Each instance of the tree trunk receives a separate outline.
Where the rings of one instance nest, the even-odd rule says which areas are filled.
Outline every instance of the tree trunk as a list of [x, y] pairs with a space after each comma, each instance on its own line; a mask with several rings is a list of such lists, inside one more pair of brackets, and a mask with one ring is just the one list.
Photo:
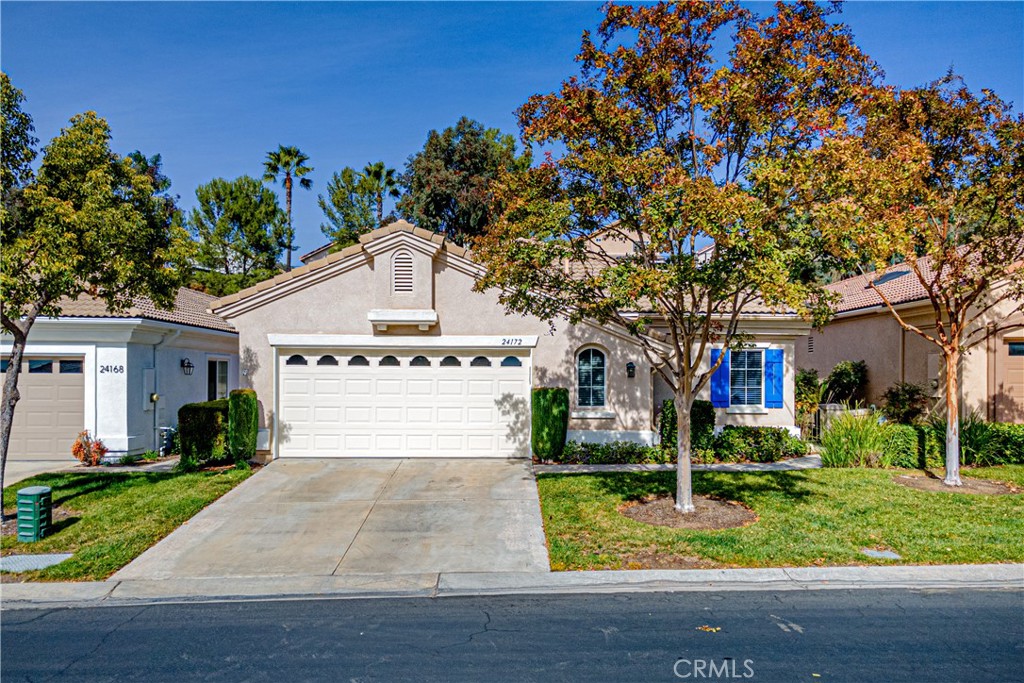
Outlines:
[[675, 501], [675, 508], [684, 514], [695, 511], [692, 492], [691, 449], [691, 417], [690, 412], [691, 402], [684, 392], [679, 392], [674, 398], [677, 415], [677, 485]]
[[286, 268], [286, 273], [292, 269], [292, 249], [293, 239], [292, 216], [292, 181], [290, 176], [286, 176], [285, 180], [286, 200], [286, 208], [288, 228], [287, 243]]
[[[0, 493], [3, 490], [6, 464], [9, 444], [15, 409], [16, 404], [21, 397], [17, 387], [27, 335], [19, 332], [11, 334], [14, 337], [8, 369], [5, 373], [2, 396], [2, 406], [0, 406]], [[1, 512], [0, 519], [6, 519]]]
[[945, 473], [944, 484], [951, 486], [962, 486], [960, 475], [959, 391], [958, 386], [958, 372], [959, 350], [947, 350], [944, 354], [945, 358], [946, 388], [946, 428], [945, 451]]
[[376, 223], [378, 228], [382, 227], [383, 215], [383, 191], [377, 193], [376, 202], [376, 209], [377, 217]]

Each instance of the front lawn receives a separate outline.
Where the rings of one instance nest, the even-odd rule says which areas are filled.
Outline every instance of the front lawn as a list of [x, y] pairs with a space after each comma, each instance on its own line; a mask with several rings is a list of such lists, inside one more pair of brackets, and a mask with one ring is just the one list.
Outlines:
[[[664, 562], [673, 558], [692, 558], [689, 566], [760, 567], [841, 565], [1024, 562], [1024, 494], [993, 496], [922, 492], [901, 486], [891, 480], [903, 470], [824, 469], [797, 471], [749, 473], [694, 472], [694, 493], [742, 502], [760, 517], [748, 527], [711, 531], [672, 529], [635, 522], [617, 512], [620, 505], [653, 494], [673, 494], [675, 487], [675, 472], [616, 473], [581, 475], [540, 474], [537, 478], [552, 570], [625, 569], [652, 566], [684, 566]], [[1024, 465], [963, 470], [964, 476], [1003, 480], [1024, 489]], [[860, 553], [861, 548], [890, 549], [902, 556], [901, 560], [875, 560]]]
[[101, 580], [108, 577], [250, 475], [250, 470], [227, 469], [223, 471], [207, 471], [191, 473], [120, 473], [99, 470], [42, 474], [9, 487], [3, 491], [4, 510], [11, 516], [15, 513], [16, 491], [27, 486], [42, 485], [51, 487], [54, 508], [71, 514], [55, 516], [53, 534], [35, 543], [19, 543], [14, 535], [4, 535], [0, 544], [3, 554], [74, 553], [73, 557], [48, 569], [17, 574], [17, 580]]

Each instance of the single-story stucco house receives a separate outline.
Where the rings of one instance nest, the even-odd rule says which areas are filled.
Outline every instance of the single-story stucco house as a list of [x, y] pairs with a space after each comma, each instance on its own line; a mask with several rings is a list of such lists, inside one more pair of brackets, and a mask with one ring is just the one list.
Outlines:
[[[667, 391], [634, 339], [623, 329], [586, 322], [575, 325], [556, 321], [556, 331], [539, 318], [506, 314], [495, 291], [480, 293], [472, 289], [482, 270], [468, 251], [431, 232], [400, 221], [362, 236], [360, 243], [310, 261], [306, 265], [214, 302], [210, 310], [226, 319], [239, 333], [242, 384], [257, 391], [269, 457], [424, 456], [529, 457], [532, 387], [565, 386], [571, 393], [570, 439], [589, 441], [630, 440], [650, 444], [656, 439], [656, 414]], [[795, 316], [765, 311], [744, 316], [743, 328], [753, 336], [749, 351], [731, 356], [731, 371], [724, 373], [705, 394], [719, 406], [718, 423], [778, 426], [794, 430], [795, 343], [810, 327]]]
[[[225, 397], [230, 390], [238, 387], [238, 334], [221, 318], [207, 311], [214, 297], [182, 287], [171, 310], [160, 309], [144, 297], [137, 298], [129, 309], [116, 315], [108, 312], [104, 302], [85, 296], [63, 302], [60, 318], [39, 318], [30, 331], [19, 379], [20, 399], [16, 407], [9, 449], [9, 460], [73, 460], [70, 449], [78, 433], [86, 429], [108, 447], [110, 457], [159, 449], [160, 428], [177, 426], [177, 410], [186, 403]], [[8, 370], [11, 337], [0, 337], [3, 373]]]
[[[814, 331], [801, 338], [796, 348], [797, 367], [817, 370], [824, 378], [839, 361], [865, 361], [868, 368], [866, 399], [869, 404], [882, 405], [885, 390], [899, 381], [924, 385], [935, 399], [942, 395], [944, 370], [940, 348], [900, 326], [870, 284], [873, 280], [906, 321], [934, 335], [934, 315], [925, 289], [907, 264], [899, 264], [880, 272], [848, 278], [826, 286], [841, 297], [833, 320], [821, 331]], [[1019, 312], [1019, 302], [1007, 299], [986, 312], [979, 324], [991, 328], [1017, 327], [996, 330], [963, 359], [960, 381], [962, 406], [965, 411], [976, 411], [988, 421], [1024, 423], [1024, 328], [1024, 313]], [[922, 264], [925, 277], [931, 277], [926, 259]]]

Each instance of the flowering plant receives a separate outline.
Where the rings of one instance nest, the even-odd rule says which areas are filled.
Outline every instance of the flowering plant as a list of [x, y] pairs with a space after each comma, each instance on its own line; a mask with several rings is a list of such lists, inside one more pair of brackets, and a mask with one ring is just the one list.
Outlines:
[[107, 454], [108, 449], [101, 440], [92, 438], [87, 430], [80, 433], [74, 442], [71, 448], [72, 455], [81, 462], [87, 466], [98, 466], [102, 459]]

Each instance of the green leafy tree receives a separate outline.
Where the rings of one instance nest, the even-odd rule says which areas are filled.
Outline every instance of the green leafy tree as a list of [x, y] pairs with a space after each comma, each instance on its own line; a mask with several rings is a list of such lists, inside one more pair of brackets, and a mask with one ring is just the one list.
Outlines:
[[375, 195], [364, 175], [347, 166], [339, 172], [334, 173], [327, 185], [327, 195], [318, 195], [318, 203], [328, 222], [320, 225], [323, 234], [334, 243], [334, 248], [343, 248], [357, 242], [359, 235], [366, 233], [378, 225], [374, 219]]
[[[882, 89], [866, 100], [856, 129], [830, 138], [815, 153], [806, 182], [834, 191], [821, 196], [814, 209], [816, 215], [838, 227], [830, 231], [830, 249], [880, 268], [901, 261], [926, 292], [931, 314], [927, 325], [907, 319], [874, 280], [870, 284], [899, 325], [936, 346], [943, 356], [946, 427], [944, 484], [960, 486], [960, 415], [958, 378], [963, 357], [992, 335], [1023, 327], [1018, 321], [1024, 309], [1024, 202], [1024, 119], [991, 91], [973, 94], [957, 76], [951, 74], [927, 86], [905, 91]], [[836, 169], [853, 164], [860, 172], [845, 183], [835, 183]]]
[[273, 192], [252, 177], [244, 176], [230, 181], [217, 178], [196, 189], [197, 205], [188, 216], [188, 227], [198, 246], [196, 264], [200, 269], [193, 277], [210, 293], [221, 295], [228, 294], [275, 274], [278, 269], [277, 263], [285, 246], [286, 219]]
[[[845, 127], [845, 116], [876, 77], [873, 64], [855, 47], [847, 27], [830, 22], [829, 11], [809, 2], [777, 4], [775, 14], [761, 19], [730, 1], [607, 7], [596, 40], [585, 32], [579, 56], [581, 75], [567, 79], [557, 92], [531, 97], [518, 113], [524, 141], [558, 148], [535, 168], [504, 175], [495, 185], [500, 214], [473, 247], [487, 271], [477, 288], [496, 287], [506, 309], [547, 319], [594, 320], [627, 328], [675, 394], [678, 457], [676, 509], [692, 512], [690, 407], [725, 358], [710, 353], [712, 347], [738, 348], [745, 340], [739, 321], [754, 305], [786, 306], [821, 323], [829, 313], [829, 301], [817, 284], [800, 280], [794, 272], [813, 257], [815, 241], [803, 205], [796, 203], [792, 172], [830, 131]], [[730, 39], [732, 48], [723, 62], [716, 61], [715, 43]], [[616, 241], [629, 247], [614, 254], [606, 245]], [[699, 248], [709, 239], [714, 248]]]
[[402, 179], [405, 192], [398, 204], [398, 210], [407, 219], [423, 228], [444, 234], [457, 243], [464, 244], [485, 231], [495, 211], [490, 185], [500, 173], [526, 169], [532, 163], [529, 149], [520, 154], [516, 153], [515, 138], [463, 116], [455, 125], [441, 132], [431, 131], [422, 150], [409, 158]]
[[24, 187], [25, 217], [16, 227], [4, 223], [0, 251], [4, 266], [0, 278], [0, 318], [4, 331], [12, 336], [10, 364], [4, 378], [3, 400], [0, 409], [0, 488], [16, 405], [19, 399], [18, 380], [27, 337], [38, 316], [60, 316], [63, 300], [83, 295], [103, 299], [111, 311], [123, 310], [139, 295], [147, 296], [160, 306], [171, 307], [181, 279], [177, 266], [188, 262], [191, 245], [184, 230], [169, 217], [163, 197], [156, 195], [152, 180], [129, 159], [119, 157], [110, 150], [110, 131], [107, 123], [93, 112], [77, 115], [45, 149], [37, 176]]
[[383, 161], [367, 164], [363, 171], [363, 180], [370, 189], [374, 201], [376, 212], [376, 226], [384, 225], [383, 205], [385, 197], [396, 198], [400, 196], [398, 180], [395, 169], [387, 168]]
[[23, 206], [22, 195], [24, 189], [32, 180], [34, 176], [32, 164], [36, 157], [36, 147], [38, 140], [33, 136], [34, 128], [31, 116], [22, 109], [24, 95], [20, 90], [14, 87], [6, 73], [0, 72], [0, 108], [2, 108], [2, 131], [0, 131], [0, 157], [2, 164], [0, 171], [0, 194], [2, 194], [2, 207], [0, 207], [0, 221], [6, 234], [15, 229], [15, 225], [20, 219]]
[[280, 182], [285, 190], [286, 202], [287, 229], [285, 238], [286, 260], [286, 270], [290, 271], [292, 267], [292, 257], [294, 237], [294, 230], [292, 222], [292, 192], [295, 181], [304, 189], [310, 189], [312, 185], [312, 179], [305, 177], [315, 169], [307, 165], [310, 158], [296, 147], [279, 145], [277, 150], [268, 153], [264, 166], [264, 181], [271, 182]]

